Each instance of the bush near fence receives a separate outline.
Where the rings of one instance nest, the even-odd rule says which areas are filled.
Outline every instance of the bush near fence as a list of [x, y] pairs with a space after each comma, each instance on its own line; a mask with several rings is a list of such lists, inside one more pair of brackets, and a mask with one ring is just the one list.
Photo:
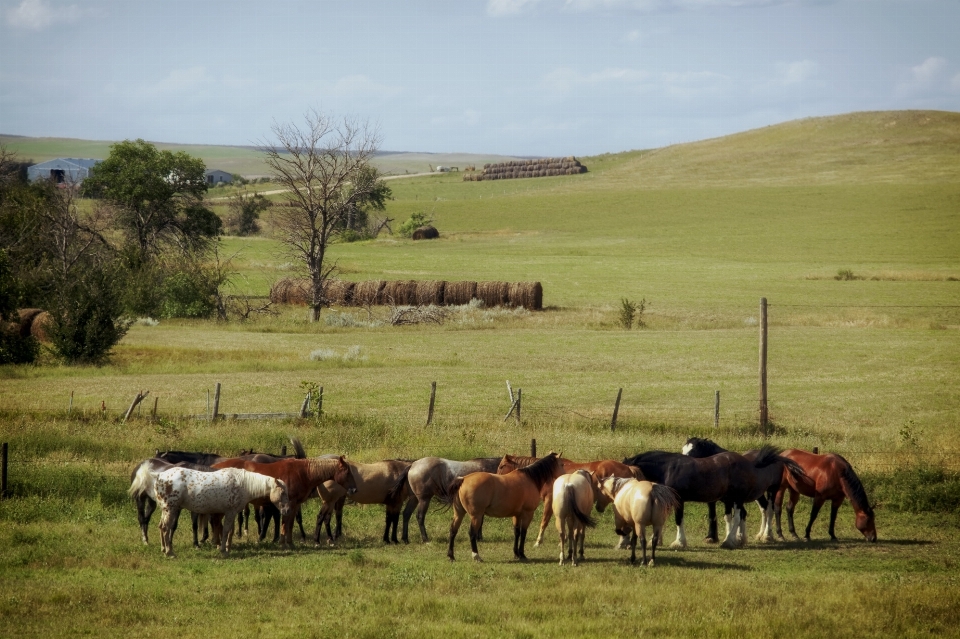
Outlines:
[[[543, 289], [540, 282], [510, 282], [490, 281], [481, 282], [463, 281], [459, 282], [407, 280], [395, 281], [372, 280], [353, 283], [342, 280], [328, 280], [325, 285], [325, 296], [331, 305], [342, 306], [396, 305], [423, 306], [457, 306], [467, 304], [473, 299], [481, 300], [486, 307], [521, 307], [531, 310], [543, 310]], [[311, 282], [307, 279], [284, 278], [278, 281], [270, 288], [270, 301], [279, 304], [308, 305], [311, 301]]]

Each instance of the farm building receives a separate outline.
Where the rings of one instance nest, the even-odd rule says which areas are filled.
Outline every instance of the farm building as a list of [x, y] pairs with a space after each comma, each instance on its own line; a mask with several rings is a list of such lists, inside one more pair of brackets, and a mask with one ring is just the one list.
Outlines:
[[232, 175], [229, 173], [221, 170], [212, 169], [206, 170], [204, 174], [208, 185], [224, 184], [228, 184], [232, 182]]
[[90, 169], [103, 160], [88, 158], [59, 158], [28, 167], [27, 172], [29, 181], [35, 181], [43, 179], [49, 179], [59, 184], [66, 183], [78, 183], [89, 176]]

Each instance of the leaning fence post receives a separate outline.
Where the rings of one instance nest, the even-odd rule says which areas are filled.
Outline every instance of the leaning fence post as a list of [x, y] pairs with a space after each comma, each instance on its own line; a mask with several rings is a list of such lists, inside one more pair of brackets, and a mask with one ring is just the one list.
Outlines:
[[622, 387], [618, 391], [610, 427], [612, 432], [615, 430], [618, 414], [622, 393]]
[[137, 406], [141, 404], [142, 400], [149, 394], [149, 391], [140, 391], [136, 395], [128, 409], [123, 418], [122, 423], [125, 423], [130, 417]]
[[719, 427], [720, 415], [720, 392], [718, 389], [715, 393], [715, 404], [714, 423], [714, 427], [717, 428]]
[[301, 406], [299, 417], [302, 418], [306, 418], [308, 414], [310, 404], [311, 396], [310, 391], [306, 395], [304, 400]]
[[219, 414], [219, 406], [221, 390], [221, 383], [217, 381], [214, 394], [213, 413], [211, 419], [213, 422], [218, 418]]
[[506, 385], [511, 405], [515, 402], [515, 399], [513, 391], [510, 383], [509, 380], [506, 380]]
[[429, 426], [432, 421], [434, 413], [435, 400], [436, 390], [436, 381], [433, 381], [431, 385], [431, 391], [428, 414], [426, 425]]
[[72, 414], [73, 401], [74, 397], [74, 391], [71, 391], [68, 409], [68, 415]]
[[0, 466], [2, 466], [2, 470], [0, 470], [0, 499], [7, 498], [8, 474], [8, 443], [4, 442], [2, 445], [2, 461], [0, 461]]

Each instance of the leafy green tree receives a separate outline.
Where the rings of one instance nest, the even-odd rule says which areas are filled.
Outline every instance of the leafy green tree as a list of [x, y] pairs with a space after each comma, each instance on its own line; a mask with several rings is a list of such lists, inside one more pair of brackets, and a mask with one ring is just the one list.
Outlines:
[[257, 233], [260, 229], [258, 222], [261, 213], [271, 206], [270, 202], [262, 195], [258, 193], [249, 194], [244, 190], [231, 197], [228, 205], [229, 211], [226, 221], [226, 229], [228, 233], [238, 236], [245, 236]]
[[398, 234], [402, 237], [411, 238], [416, 229], [432, 223], [432, 218], [428, 218], [426, 214], [421, 211], [419, 211], [412, 214], [398, 229]]

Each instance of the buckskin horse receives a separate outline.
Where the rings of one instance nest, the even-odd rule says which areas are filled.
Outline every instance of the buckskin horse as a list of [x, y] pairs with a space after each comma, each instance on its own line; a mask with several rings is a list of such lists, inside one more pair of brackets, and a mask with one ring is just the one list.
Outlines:
[[555, 479], [564, 472], [557, 453], [551, 453], [531, 465], [503, 475], [479, 472], [454, 479], [445, 492], [453, 502], [454, 514], [450, 529], [448, 554], [449, 560], [454, 561], [454, 542], [464, 517], [470, 515], [470, 536], [472, 555], [475, 561], [481, 561], [477, 546], [477, 534], [481, 527], [485, 516], [513, 518], [514, 538], [513, 551], [516, 559], [526, 561], [524, 549], [527, 531], [533, 515], [541, 500], [541, 492], [545, 485], [552, 486]]
[[806, 480], [799, 480], [786, 474], [775, 498], [777, 533], [782, 540], [781, 519], [781, 509], [784, 493], [789, 492], [787, 510], [789, 530], [794, 538], [799, 538], [794, 528], [793, 513], [800, 494], [814, 498], [809, 521], [803, 538], [809, 542], [812, 527], [824, 502], [831, 501], [829, 532], [831, 540], [836, 541], [835, 524], [837, 513], [845, 498], [849, 499], [856, 515], [855, 525], [868, 542], [877, 542], [874, 513], [860, 480], [847, 460], [836, 454], [816, 454], [796, 449], [788, 449], [781, 454], [797, 463], [806, 471]]
[[[636, 543], [639, 536], [642, 546], [642, 565], [654, 566], [656, 548], [662, 537], [662, 528], [671, 510], [679, 507], [680, 503], [677, 493], [670, 487], [660, 484], [625, 478], [607, 477], [600, 481], [599, 489], [606, 503], [613, 502], [616, 533], [630, 536], [631, 555], [630, 562], [636, 563]], [[648, 564], [646, 553], [647, 545], [645, 531], [647, 526], [652, 526], [654, 530], [651, 545], [651, 557]]]
[[[399, 543], [397, 536], [402, 504], [408, 495], [406, 474], [412, 463], [408, 461], [398, 460], [386, 460], [372, 463], [364, 463], [346, 462], [356, 485], [356, 492], [350, 495], [351, 500], [359, 504], [384, 504], [386, 509], [386, 520], [383, 538], [383, 543]], [[342, 515], [346, 497], [341, 497], [333, 506], [336, 519], [335, 533], [331, 534], [329, 522], [329, 515], [325, 515], [323, 508], [318, 514], [315, 541], [319, 543], [320, 525], [325, 523], [328, 536], [328, 543], [332, 543], [342, 535]]]
[[[578, 565], [578, 559], [584, 558], [584, 549], [585, 529], [596, 527], [596, 521], [589, 515], [598, 497], [599, 489], [596, 476], [581, 468], [573, 473], [562, 475], [555, 480], [552, 487], [552, 494], [556, 518], [556, 525], [560, 539], [560, 566], [564, 566], [565, 558], [569, 557], [574, 567]], [[569, 538], [569, 552], [565, 547]]]

